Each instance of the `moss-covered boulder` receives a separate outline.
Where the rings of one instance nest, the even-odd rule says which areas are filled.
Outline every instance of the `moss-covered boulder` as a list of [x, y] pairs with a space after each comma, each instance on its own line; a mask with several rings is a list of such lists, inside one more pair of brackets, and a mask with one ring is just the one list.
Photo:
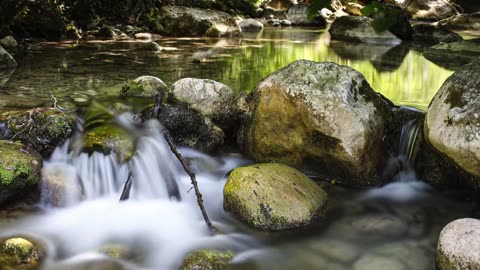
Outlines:
[[17, 197], [26, 195], [24, 193], [34, 187], [39, 183], [42, 163], [42, 157], [33, 149], [18, 142], [12, 142], [5, 140], [0, 140], [0, 203], [3, 203], [8, 200]]
[[391, 104], [382, 96], [375, 93], [361, 73], [348, 67], [329, 62], [321, 63], [304, 60], [299, 60], [271, 74], [257, 85], [253, 92], [251, 113], [238, 137], [242, 146], [251, 157], [260, 162], [278, 162], [353, 184], [366, 185], [380, 182], [379, 168], [384, 160], [383, 139], [391, 110]]
[[26, 239], [22, 238], [12, 238], [5, 240], [0, 243], [0, 269], [38, 269], [42, 256], [43, 250], [34, 243]]
[[[435, 148], [456, 162], [462, 168], [476, 177], [480, 177], [480, 97], [480, 58], [476, 58], [475, 60], [466, 65], [449, 77], [438, 91], [429, 106], [425, 120], [425, 137]], [[479, 186], [480, 183], [471, 183], [475, 186]]]
[[168, 89], [167, 85], [160, 79], [156, 77], [152, 76], [141, 76], [132, 81], [127, 81], [125, 85], [122, 88], [120, 93], [122, 96], [139, 97], [153, 97], [157, 94], [162, 91], [166, 92]]
[[476, 219], [466, 218], [453, 221], [443, 228], [438, 241], [436, 259], [435, 258], [436, 269], [443, 270], [476, 270], [480, 269], [480, 221]]
[[114, 124], [105, 124], [93, 128], [86, 131], [82, 138], [83, 147], [83, 151], [89, 153], [98, 152], [106, 154], [114, 153], [120, 161], [128, 161], [133, 156], [135, 149], [135, 144], [134, 139], [128, 132], [128, 131]]
[[269, 163], [237, 168], [230, 175], [224, 188], [224, 208], [238, 217], [245, 223], [260, 230], [275, 231], [295, 228], [309, 224], [316, 216], [320, 215], [325, 211], [327, 204], [327, 196], [326, 192], [306, 176], [297, 170], [282, 164]]
[[72, 135], [75, 125], [75, 118], [57, 109], [53, 108], [42, 107], [28, 110], [11, 111], [0, 114], [0, 128], [3, 124], [4, 130], [0, 129], [0, 137], [8, 139], [17, 139], [32, 147], [45, 157], [50, 155], [54, 149]]
[[227, 269], [228, 265], [234, 256], [233, 252], [227, 251], [222, 251], [206, 249], [195, 251], [187, 255], [182, 264], [179, 270], [218, 270]]
[[141, 255], [139, 250], [135, 250], [130, 247], [126, 245], [120, 244], [109, 244], [103, 246], [99, 248], [99, 252], [108, 256], [116, 259], [120, 259], [130, 261], [137, 261], [142, 259], [142, 255]]

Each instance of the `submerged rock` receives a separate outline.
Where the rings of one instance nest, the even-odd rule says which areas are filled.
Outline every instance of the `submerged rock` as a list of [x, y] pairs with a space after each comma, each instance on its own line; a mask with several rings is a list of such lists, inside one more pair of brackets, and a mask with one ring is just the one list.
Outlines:
[[187, 255], [182, 264], [179, 270], [217, 270], [226, 269], [226, 268], [234, 256], [233, 252], [227, 251], [223, 251], [204, 249], [202, 250], [195, 251]]
[[214, 37], [221, 36], [236, 36], [240, 35], [241, 31], [234, 18], [230, 15], [221, 11], [209, 10], [179, 6], [162, 6], [156, 19], [154, 29], [162, 35], [175, 36], [210, 36]]
[[327, 193], [311, 180], [300, 172], [292, 168], [285, 165], [272, 163], [264, 163], [238, 168], [232, 171], [224, 188], [224, 206], [225, 210], [230, 211], [248, 225], [260, 230], [275, 231], [296, 228], [309, 224], [316, 216], [320, 215], [325, 211], [327, 203]]
[[13, 68], [17, 66], [17, 64], [14, 58], [1, 46], [0, 47], [0, 69], [2, 69]]
[[239, 26], [242, 32], [260, 32], [263, 28], [264, 27], [262, 23], [260, 21], [253, 19], [245, 19], [238, 22], [238, 26]]
[[[461, 167], [468, 172], [476, 177], [480, 177], [480, 70], [480, 58], [477, 58], [470, 63], [466, 65], [456, 72], [446, 80], [433, 99], [428, 109], [425, 121], [425, 135], [427, 140], [437, 149], [453, 160]], [[472, 183], [477, 187], [480, 183]]]
[[379, 43], [398, 44], [402, 41], [388, 30], [382, 33], [376, 33], [371, 24], [373, 19], [367, 17], [351, 16], [344, 16], [335, 20], [331, 26], [329, 30], [332, 40], [340, 40], [354, 42]]
[[414, 36], [414, 40], [417, 42], [428, 44], [448, 43], [461, 41], [464, 39], [460, 35], [443, 27], [438, 27], [428, 24], [418, 24], [413, 27], [415, 32]]
[[367, 254], [359, 259], [353, 266], [352, 270], [383, 270], [387, 269], [392, 270], [409, 270], [402, 262], [398, 260], [393, 257], [384, 256], [380, 255], [375, 255]]
[[0, 243], [0, 264], [3, 269], [34, 269], [38, 268], [41, 260], [43, 251], [35, 244], [23, 238], [10, 238]]
[[206, 79], [184, 78], [174, 83], [171, 87], [169, 98], [176, 102], [187, 105], [190, 108], [196, 111], [202, 115], [211, 119], [222, 127], [231, 126], [232, 119], [236, 116], [237, 109], [236, 106], [236, 94], [231, 88], [221, 83], [211, 80]]
[[140, 97], [153, 97], [160, 92], [163, 91], [165, 92], [168, 91], [168, 86], [160, 79], [156, 77], [152, 76], [141, 76], [132, 81], [127, 81], [121, 90], [120, 94], [121, 96]]
[[304, 60], [299, 60], [271, 74], [257, 85], [253, 92], [252, 111], [239, 137], [241, 144], [248, 154], [260, 162], [279, 162], [308, 170], [326, 177], [360, 185], [379, 183], [380, 179], [377, 170], [383, 160], [382, 139], [385, 134], [385, 118], [389, 113], [391, 104], [382, 96], [374, 92], [363, 76], [353, 69], [333, 63], [320, 63]]
[[436, 267], [440, 270], [473, 269], [475, 270], [480, 269], [480, 221], [476, 219], [466, 218], [456, 220], [448, 224], [442, 231], [439, 237], [435, 262]]
[[44, 107], [42, 108], [36, 108], [29, 110], [11, 111], [0, 114], [0, 126], [5, 126], [4, 130], [0, 130], [0, 137], [8, 139], [17, 139], [31, 146], [45, 157], [50, 155], [58, 145], [62, 143], [71, 136], [75, 127], [75, 118], [55, 108], [50, 108]]

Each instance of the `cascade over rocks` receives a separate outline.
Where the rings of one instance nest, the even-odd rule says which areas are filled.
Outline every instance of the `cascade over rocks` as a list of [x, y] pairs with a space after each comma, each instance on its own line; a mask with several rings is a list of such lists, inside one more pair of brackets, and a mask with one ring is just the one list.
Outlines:
[[326, 208], [327, 202], [327, 193], [315, 183], [299, 171], [285, 165], [272, 163], [266, 163], [237, 168], [231, 172], [224, 189], [224, 206], [225, 210], [230, 211], [244, 222], [250, 226], [261, 230], [274, 231], [296, 228], [309, 224], [316, 216], [323, 214]]
[[279, 162], [319, 174], [328, 178], [332, 178], [358, 185], [376, 184], [380, 181], [377, 171], [383, 160], [383, 148], [382, 141], [385, 134], [385, 126], [392, 104], [382, 96], [374, 92], [363, 76], [351, 68], [328, 62], [320, 63], [304, 60], [299, 60], [271, 74], [257, 85], [253, 92], [251, 113], [239, 135], [240, 143], [249, 155], [259, 162]]
[[163, 6], [160, 10], [157, 16], [154, 28], [154, 30], [163, 35], [172, 36], [209, 36], [213, 37], [226, 36], [236, 36], [240, 35], [241, 31], [234, 18], [230, 15], [221, 11], [209, 10], [179, 6]]
[[[428, 109], [425, 121], [425, 135], [427, 140], [438, 150], [446, 155], [453, 160], [462, 168], [471, 174], [478, 177], [480, 176], [480, 96], [480, 58], [476, 58], [449, 77], [435, 95]], [[476, 187], [480, 183], [473, 183]]]
[[398, 44], [402, 41], [388, 30], [380, 34], [376, 33], [371, 24], [373, 19], [367, 17], [353, 16], [345, 16], [338, 18], [334, 21], [329, 30], [332, 40], [340, 40], [354, 42], [379, 43]]
[[40, 181], [42, 158], [38, 152], [19, 142], [13, 142], [6, 140], [0, 140], [0, 203], [4, 203], [8, 200], [24, 196], [29, 190], [37, 185]]
[[448, 224], [441, 232], [439, 237], [435, 262], [437, 269], [442, 270], [469, 269], [480, 269], [480, 223], [479, 219], [465, 218], [456, 220]]
[[0, 126], [6, 127], [3, 129], [0, 128], [0, 138], [21, 140], [22, 142], [31, 146], [45, 157], [50, 155], [58, 145], [64, 142], [67, 138], [71, 136], [75, 127], [75, 119], [71, 116], [55, 108], [40, 107], [29, 110], [11, 111], [0, 114]]

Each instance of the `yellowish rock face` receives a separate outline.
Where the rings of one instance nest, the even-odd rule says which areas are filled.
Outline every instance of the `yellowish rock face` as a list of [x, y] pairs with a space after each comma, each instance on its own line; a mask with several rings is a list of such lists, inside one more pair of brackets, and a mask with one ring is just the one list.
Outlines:
[[4, 266], [15, 267], [19, 267], [24, 266], [28, 268], [25, 269], [30, 269], [29, 267], [33, 267], [39, 263], [40, 257], [40, 250], [31, 242], [23, 238], [11, 238], [4, 241], [0, 244], [0, 265]]

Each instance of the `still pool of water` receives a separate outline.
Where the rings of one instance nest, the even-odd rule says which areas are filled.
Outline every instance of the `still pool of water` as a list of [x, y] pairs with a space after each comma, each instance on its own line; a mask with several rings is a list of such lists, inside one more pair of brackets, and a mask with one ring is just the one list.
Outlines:
[[188, 77], [206, 78], [216, 80], [228, 85], [237, 91], [250, 92], [260, 80], [272, 72], [298, 59], [305, 59], [317, 61], [329, 61], [352, 67], [364, 75], [374, 90], [378, 91], [397, 104], [425, 109], [433, 96], [445, 80], [452, 72], [436, 65], [423, 57], [418, 47], [414, 48], [407, 45], [394, 46], [350, 43], [331, 41], [328, 33], [323, 30], [299, 28], [267, 28], [262, 33], [246, 35], [242, 38], [222, 39], [200, 38], [163, 38], [156, 41], [164, 49], [159, 52], [143, 51], [141, 42], [126, 41], [122, 42], [94, 41], [79, 43], [46, 43], [34, 50], [20, 61], [19, 65], [5, 85], [0, 84], [0, 107], [26, 107], [51, 101], [51, 93], [65, 103], [72, 100], [83, 101], [107, 96], [109, 100], [118, 95], [122, 82], [143, 75], [151, 75], [159, 77], [169, 85], [181, 78]]

